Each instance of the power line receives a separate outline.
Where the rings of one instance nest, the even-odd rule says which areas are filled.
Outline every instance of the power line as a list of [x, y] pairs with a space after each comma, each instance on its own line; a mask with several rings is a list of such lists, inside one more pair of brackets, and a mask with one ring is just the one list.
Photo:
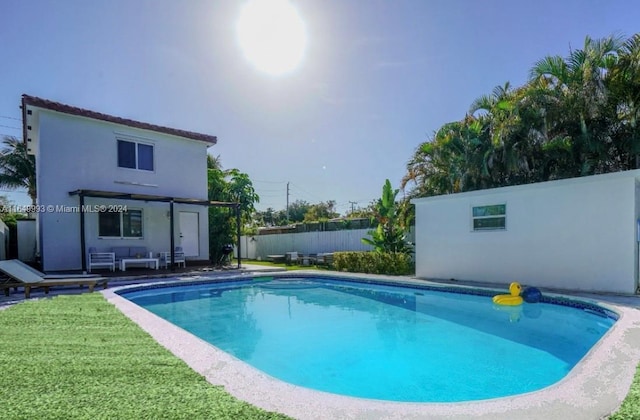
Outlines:
[[0, 118], [3, 118], [11, 120], [22, 121], [22, 119], [20, 118], [11, 117], [7, 116], [0, 115]]
[[11, 129], [22, 130], [22, 128], [20, 127], [16, 127], [5, 125], [1, 125], [0, 123], [0, 127], [2, 127]]
[[322, 198], [316, 195], [305, 190], [297, 185], [292, 183], [291, 185], [302, 192], [309, 196], [313, 197], [318, 200], [323, 201]]
[[252, 182], [264, 183], [275, 184], [284, 184], [287, 182], [283, 181], [268, 181], [258, 180], [252, 179]]
[[257, 190], [255, 191], [270, 192], [282, 192], [282, 189], [264, 189], [259, 187], [255, 189]]

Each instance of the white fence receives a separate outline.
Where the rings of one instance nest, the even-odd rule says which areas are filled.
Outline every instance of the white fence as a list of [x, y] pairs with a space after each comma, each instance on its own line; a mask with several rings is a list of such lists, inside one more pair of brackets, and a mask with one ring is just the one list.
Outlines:
[[[248, 236], [241, 236], [242, 258], [255, 259], [266, 259], [266, 255], [280, 255], [294, 251], [305, 254], [314, 253], [324, 253], [342, 251], [371, 251], [374, 247], [362, 243], [361, 238], [370, 237], [366, 234], [372, 229], [358, 229], [354, 230], [322, 231], [312, 232], [279, 234]], [[414, 232], [412, 227], [408, 240], [413, 243]]]

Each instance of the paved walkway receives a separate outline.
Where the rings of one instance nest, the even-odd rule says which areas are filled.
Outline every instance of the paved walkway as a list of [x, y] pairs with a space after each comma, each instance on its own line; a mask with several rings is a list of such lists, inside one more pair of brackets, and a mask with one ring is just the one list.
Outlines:
[[[567, 296], [574, 296], [600, 302], [607, 302], [613, 304], [626, 306], [640, 309], [640, 295], [632, 295], [608, 293], [591, 293], [560, 289], [540, 288], [543, 293], [548, 293], [559, 294]], [[476, 288], [503, 289], [508, 293], [508, 285], [500, 283], [462, 281], [456, 280], [420, 280], [413, 278], [412, 279], [437, 285], [446, 285], [474, 287]]]

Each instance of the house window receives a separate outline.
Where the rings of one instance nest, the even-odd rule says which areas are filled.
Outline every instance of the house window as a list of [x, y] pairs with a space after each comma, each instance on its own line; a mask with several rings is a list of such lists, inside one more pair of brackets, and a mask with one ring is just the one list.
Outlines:
[[118, 167], [152, 171], [154, 170], [154, 162], [153, 155], [154, 150], [153, 145], [123, 140], [118, 140]]
[[116, 212], [102, 212], [98, 213], [99, 223], [99, 237], [135, 238], [143, 238], [142, 214], [142, 210], [126, 210], [128, 211]]
[[472, 207], [472, 217], [473, 229], [474, 231], [497, 230], [506, 230], [506, 204], [495, 204], [497, 205], [492, 205]]

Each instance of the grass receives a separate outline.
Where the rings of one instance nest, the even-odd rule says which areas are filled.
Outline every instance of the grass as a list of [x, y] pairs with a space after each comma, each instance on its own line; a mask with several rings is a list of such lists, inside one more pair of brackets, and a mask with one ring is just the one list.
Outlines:
[[640, 365], [636, 370], [636, 371], [630, 390], [618, 411], [608, 418], [612, 420], [635, 420], [640, 419]]
[[165, 349], [103, 298], [99, 293], [27, 301], [0, 311], [0, 367], [0, 400], [5, 402], [0, 409], [0, 417], [4, 419], [198, 419], [288, 419], [284, 415], [268, 412], [234, 398], [221, 387], [212, 385]]
[[274, 263], [270, 261], [247, 260], [243, 260], [245, 263], [253, 265], [259, 265], [263, 266], [283, 268], [289, 271], [302, 270], [316, 270], [325, 271], [329, 270], [325, 266], [303, 265], [292, 264], [290, 265], [283, 263]]

